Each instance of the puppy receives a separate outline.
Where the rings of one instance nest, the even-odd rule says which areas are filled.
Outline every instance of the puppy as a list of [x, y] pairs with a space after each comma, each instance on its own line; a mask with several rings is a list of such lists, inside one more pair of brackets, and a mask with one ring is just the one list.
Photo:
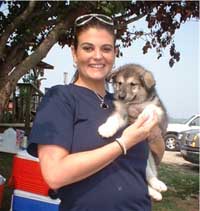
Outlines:
[[164, 183], [157, 178], [157, 168], [163, 156], [165, 147], [164, 140], [164, 134], [165, 134], [168, 122], [166, 111], [163, 105], [156, 92], [155, 85], [155, 81], [152, 73], [146, 70], [142, 66], [135, 64], [129, 64], [121, 67], [116, 71], [112, 73], [108, 76], [107, 80], [113, 83], [115, 102], [114, 100], [115, 109], [114, 111], [104, 124], [99, 127], [98, 131], [100, 135], [107, 138], [112, 136], [121, 128], [129, 124], [133, 123], [141, 112], [148, 114], [150, 119], [153, 112], [157, 113], [159, 121], [159, 126], [160, 130], [153, 130], [148, 138], [149, 140], [150, 151], [147, 163], [146, 174], [146, 178], [148, 183], [148, 187], [149, 193], [152, 198], [156, 200], [162, 200], [161, 192], [166, 191], [167, 187]]

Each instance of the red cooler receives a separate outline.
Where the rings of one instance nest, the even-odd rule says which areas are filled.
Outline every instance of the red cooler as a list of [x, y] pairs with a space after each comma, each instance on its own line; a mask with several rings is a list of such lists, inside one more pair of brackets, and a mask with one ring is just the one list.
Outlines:
[[39, 165], [38, 158], [36, 158], [28, 154], [26, 150], [21, 150], [14, 156], [12, 174], [9, 183], [16, 189], [41, 195], [48, 196], [49, 189], [50, 189], [46, 182], [45, 182], [41, 173], [40, 167]]

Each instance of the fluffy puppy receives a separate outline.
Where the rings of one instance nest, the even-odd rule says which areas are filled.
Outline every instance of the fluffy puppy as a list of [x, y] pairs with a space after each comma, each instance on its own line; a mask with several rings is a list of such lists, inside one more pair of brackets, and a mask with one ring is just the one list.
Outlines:
[[161, 192], [166, 191], [167, 187], [164, 183], [157, 178], [157, 168], [163, 156], [165, 148], [164, 140], [164, 136], [168, 123], [166, 111], [156, 91], [155, 86], [155, 80], [151, 72], [147, 71], [144, 67], [136, 64], [129, 64], [121, 67], [116, 71], [115, 71], [108, 76], [107, 80], [113, 84], [114, 94], [115, 102], [114, 100], [115, 107], [114, 111], [104, 124], [99, 127], [98, 131], [101, 136], [106, 137], [110, 137], [114, 135], [119, 129], [127, 125], [133, 123], [137, 119], [138, 115], [144, 112], [149, 115], [150, 119], [153, 112], [157, 113], [159, 121], [159, 126], [160, 130], [153, 130], [148, 138], [149, 140], [150, 151], [147, 164], [146, 173], [146, 178], [148, 183], [148, 187], [149, 193], [152, 198], [156, 200], [161, 200], [162, 196]]

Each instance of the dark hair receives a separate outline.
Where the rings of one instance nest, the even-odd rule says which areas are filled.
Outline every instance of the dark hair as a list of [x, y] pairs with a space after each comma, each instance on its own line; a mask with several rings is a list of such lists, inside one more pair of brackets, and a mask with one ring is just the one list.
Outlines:
[[112, 26], [102, 22], [95, 18], [92, 19], [88, 22], [81, 26], [74, 26], [74, 37], [73, 44], [75, 49], [77, 49], [78, 43], [78, 36], [83, 32], [89, 29], [90, 28], [104, 29], [108, 31], [114, 38], [114, 45], [115, 43], [115, 39], [116, 41], [115, 34], [115, 30], [114, 26]]
[[[88, 30], [90, 28], [104, 29], [106, 30], [113, 36], [114, 40], [114, 44], [115, 46], [116, 39], [115, 30], [114, 26], [109, 25], [103, 22], [102, 22], [95, 18], [92, 19], [83, 25], [81, 26], [74, 26], [74, 34], [73, 45], [75, 50], [77, 50], [78, 44], [78, 38], [81, 33]], [[77, 69], [72, 79], [72, 83], [76, 82], [77, 79], [79, 74]]]

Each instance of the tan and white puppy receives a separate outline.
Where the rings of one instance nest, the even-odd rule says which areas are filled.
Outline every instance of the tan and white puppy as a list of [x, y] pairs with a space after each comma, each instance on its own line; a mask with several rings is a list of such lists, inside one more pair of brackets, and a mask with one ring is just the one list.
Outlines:
[[146, 174], [146, 178], [148, 183], [148, 187], [149, 193], [152, 198], [156, 200], [161, 200], [162, 196], [161, 192], [166, 191], [167, 187], [164, 183], [157, 178], [157, 168], [163, 156], [165, 148], [164, 139], [164, 134], [165, 134], [168, 122], [166, 111], [163, 105], [156, 92], [155, 85], [155, 81], [152, 73], [146, 70], [142, 66], [135, 64], [129, 64], [121, 67], [116, 71], [115, 71], [108, 76], [108, 81], [112, 82], [114, 90], [114, 94], [115, 102], [114, 100], [115, 107], [114, 111], [104, 124], [99, 127], [98, 131], [100, 135], [107, 138], [112, 136], [121, 128], [122, 128], [128, 124], [133, 123], [140, 114], [144, 113], [148, 114], [150, 119], [153, 112], [156, 112], [158, 116], [160, 130], [154, 130], [148, 138], [149, 140], [150, 151], [149, 156], [147, 163]]

